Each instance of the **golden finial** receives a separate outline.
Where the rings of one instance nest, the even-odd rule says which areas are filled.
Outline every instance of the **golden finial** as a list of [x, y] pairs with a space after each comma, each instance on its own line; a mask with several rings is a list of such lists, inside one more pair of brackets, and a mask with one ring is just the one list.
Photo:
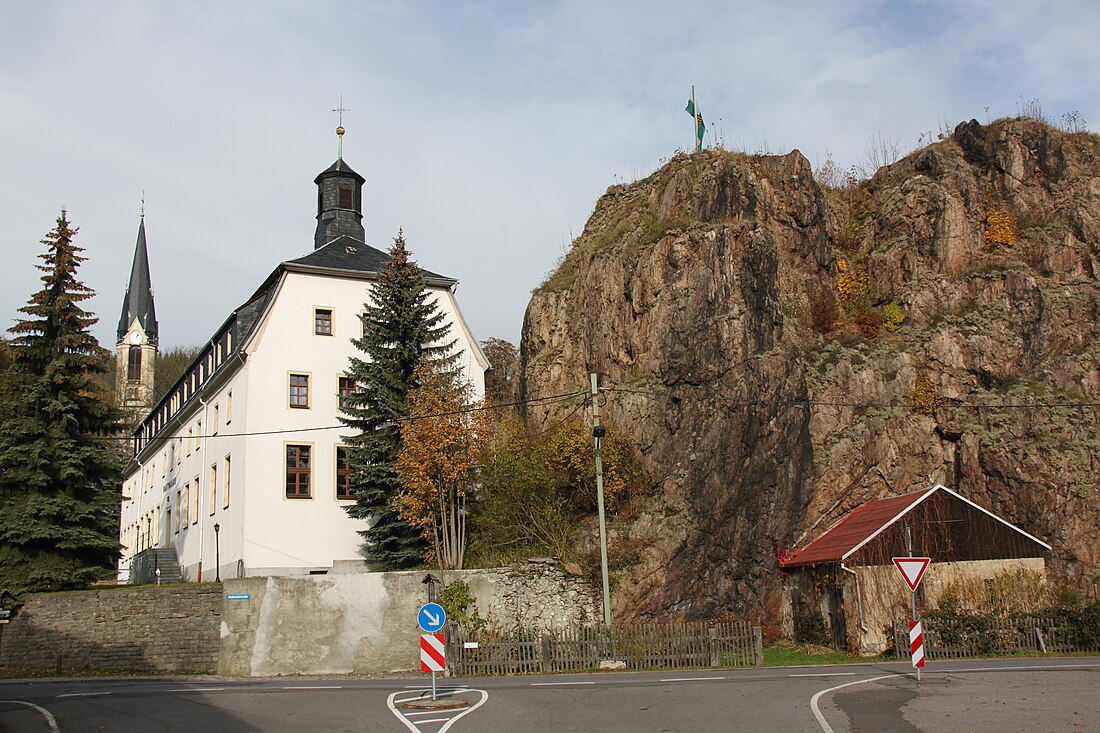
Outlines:
[[338, 137], [338, 158], [342, 160], [342, 138], [345, 132], [345, 130], [342, 124], [342, 115], [344, 111], [350, 111], [350, 109], [343, 107], [342, 94], [341, 93], [339, 107], [330, 110], [339, 114], [338, 125], [336, 129], [336, 133]]

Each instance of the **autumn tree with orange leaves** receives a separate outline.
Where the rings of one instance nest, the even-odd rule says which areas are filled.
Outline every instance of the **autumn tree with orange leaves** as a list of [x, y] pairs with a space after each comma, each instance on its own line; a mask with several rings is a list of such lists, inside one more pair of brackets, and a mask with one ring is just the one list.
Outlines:
[[395, 499], [396, 508], [404, 520], [421, 531], [430, 544], [441, 571], [463, 568], [467, 537], [466, 528], [467, 506], [478, 479], [492, 428], [488, 410], [478, 409], [481, 405], [474, 402], [470, 385], [461, 383], [453, 373], [429, 365], [418, 370], [416, 378], [418, 386], [409, 393], [409, 415], [402, 429], [403, 445], [397, 459], [396, 470], [402, 486]]

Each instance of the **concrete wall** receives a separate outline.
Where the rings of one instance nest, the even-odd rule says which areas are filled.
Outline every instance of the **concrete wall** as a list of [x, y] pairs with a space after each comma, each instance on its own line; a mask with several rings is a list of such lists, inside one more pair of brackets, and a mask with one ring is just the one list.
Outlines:
[[[417, 609], [427, 600], [422, 571], [399, 573], [367, 573], [319, 576], [291, 576], [235, 579], [225, 582], [226, 596], [218, 673], [239, 676], [267, 676], [297, 674], [382, 673], [419, 668], [419, 630], [416, 620]], [[460, 576], [469, 586], [482, 616], [501, 629], [523, 625], [548, 630], [593, 620], [599, 612], [595, 597], [586, 584], [547, 566], [518, 566], [510, 569], [462, 571], [446, 574], [448, 583]], [[230, 601], [229, 595], [248, 596]]]
[[211, 673], [215, 671], [218, 654], [222, 601], [221, 586], [210, 584], [158, 588], [114, 589], [29, 595], [10, 623], [0, 628], [0, 666], [54, 669], [57, 656], [62, 655], [64, 669], [145, 671], [162, 670]]

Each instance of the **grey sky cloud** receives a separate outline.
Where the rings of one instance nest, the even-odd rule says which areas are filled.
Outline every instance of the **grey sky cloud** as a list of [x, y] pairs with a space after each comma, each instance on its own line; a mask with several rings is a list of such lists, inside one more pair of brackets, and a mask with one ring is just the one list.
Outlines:
[[67, 207], [89, 259], [81, 275], [99, 293], [90, 306], [102, 319], [94, 333], [111, 347], [136, 235], [141, 195], [145, 191], [150, 257], [163, 345], [201, 343], [280, 261], [303, 255], [312, 245], [315, 194], [312, 179], [337, 156], [332, 112], [342, 94], [346, 107], [345, 159], [367, 178], [364, 222], [370, 243], [385, 249], [400, 226], [421, 264], [461, 280], [458, 297], [476, 336], [517, 339], [528, 296], [581, 229], [606, 186], [642, 177], [691, 141], [691, 123], [683, 108], [694, 83], [713, 145], [783, 154], [796, 147], [816, 166], [829, 151], [842, 167], [861, 162], [873, 135], [911, 151], [921, 135], [972, 118], [1011, 116], [1034, 98], [1054, 123], [1071, 110], [1100, 125], [1100, 54], [1091, 35], [1100, 24], [1100, 8], [1089, 2], [849, 2], [513, 3], [373, 2], [277, 3], [5, 2], [0, 38], [0, 246], [7, 264], [0, 273], [0, 322], [9, 325], [38, 285], [35, 257], [62, 204]]

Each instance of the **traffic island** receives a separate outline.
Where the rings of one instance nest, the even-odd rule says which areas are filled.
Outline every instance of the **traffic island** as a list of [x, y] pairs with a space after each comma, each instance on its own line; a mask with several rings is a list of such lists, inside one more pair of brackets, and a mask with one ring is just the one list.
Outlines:
[[397, 707], [404, 710], [446, 710], [470, 707], [470, 703], [464, 699], [456, 698], [443, 698], [441, 697], [434, 700], [430, 698], [425, 698], [408, 701], [400, 704]]

